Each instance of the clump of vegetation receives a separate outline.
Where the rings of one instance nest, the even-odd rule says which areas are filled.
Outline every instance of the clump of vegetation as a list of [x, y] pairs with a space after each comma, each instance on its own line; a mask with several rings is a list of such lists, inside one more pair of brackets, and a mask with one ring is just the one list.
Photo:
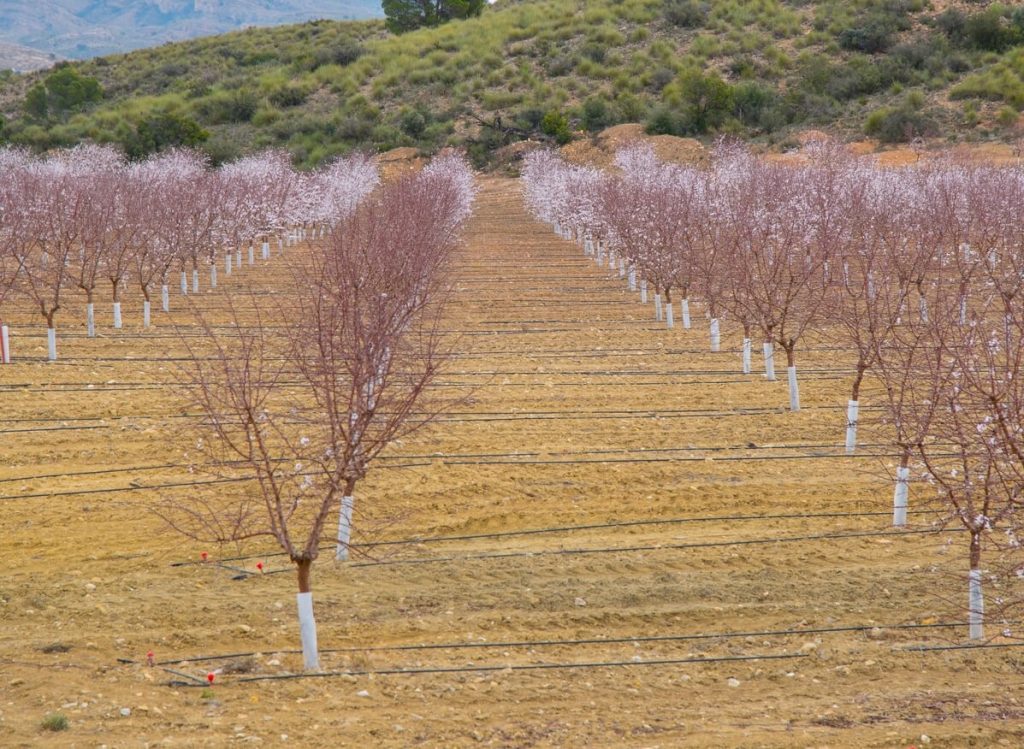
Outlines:
[[48, 713], [42, 720], [39, 727], [43, 730], [54, 732], [66, 731], [69, 727], [69, 722], [66, 716], [61, 713]]

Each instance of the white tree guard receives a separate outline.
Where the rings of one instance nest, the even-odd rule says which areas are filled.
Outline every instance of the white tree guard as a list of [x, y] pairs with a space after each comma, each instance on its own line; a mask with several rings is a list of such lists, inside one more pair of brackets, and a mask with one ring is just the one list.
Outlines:
[[769, 342], [765, 342], [763, 345], [763, 354], [765, 370], [765, 376], [768, 381], [775, 381], [776, 379], [774, 356], [774, 349], [773, 344]]
[[663, 307], [661, 294], [656, 293], [654, 298], [655, 316], [656, 321], [663, 321]]
[[683, 328], [687, 330], [691, 328], [691, 320], [689, 302], [687, 298], [681, 299], [681, 315]]
[[640, 283], [641, 303], [645, 305], [648, 301], [648, 289], [646, 280], [641, 280]]
[[248, 265], [252, 266], [255, 262], [255, 252], [254, 248], [251, 244], [248, 248]]
[[187, 274], [183, 270], [180, 275], [180, 287], [182, 295], [187, 295], [188, 293]]
[[95, 325], [95, 311], [93, 303], [87, 303], [86, 314], [87, 312], [87, 336], [91, 338], [96, 336]]
[[625, 260], [621, 258], [618, 259], [619, 278], [624, 278], [626, 275], [626, 267]]
[[636, 271], [634, 268], [630, 268], [628, 275], [628, 287], [630, 291], [637, 291], [637, 282]]
[[121, 329], [123, 325], [121, 310], [121, 302], [113, 302], [113, 327], [116, 329]]
[[982, 583], [982, 570], [972, 569], [969, 573], [969, 604], [968, 608], [969, 638], [973, 640], [983, 639], [984, 635], [984, 603]]
[[959, 324], [962, 326], [966, 325], [967, 321], [967, 298], [962, 298], [960, 302], [959, 319]]
[[584, 240], [584, 254], [587, 256], [591, 256], [593, 253], [593, 242], [589, 237]]
[[674, 306], [670, 303], [665, 304], [666, 320], [666, 325], [668, 329], [674, 329]]
[[788, 366], [787, 369], [788, 384], [789, 388], [790, 410], [795, 412], [800, 410], [800, 403], [799, 388], [797, 378], [796, 366]]
[[236, 249], [235, 256], [235, 267], [240, 270], [242, 266], [242, 251], [240, 247]]
[[752, 370], [752, 342], [750, 338], [743, 338], [742, 359], [742, 368], [743, 374], [751, 374]]
[[927, 323], [929, 319], [927, 301], [924, 297], [919, 297], [919, 313], [921, 322]]
[[313, 601], [311, 592], [301, 592], [296, 594], [304, 667], [305, 671], [319, 671], [319, 662], [316, 624], [313, 611]]
[[151, 323], [151, 305], [148, 300], [144, 300], [143, 305], [143, 328], [149, 328]]
[[9, 327], [6, 325], [0, 325], [0, 363], [7, 364], [11, 364], [10, 345], [10, 334]]
[[262, 259], [265, 261], [270, 259], [270, 245], [269, 241], [263, 241], [261, 249]]
[[56, 332], [54, 328], [47, 328], [47, 337], [48, 359], [50, 361], [57, 361], [57, 349]]
[[217, 268], [216, 264], [211, 264], [210, 283], [210, 288], [217, 288], [217, 276], [218, 278]]
[[354, 498], [351, 496], [344, 496], [342, 500], [339, 515], [339, 523], [337, 536], [336, 559], [339, 561], [346, 561], [349, 557], [349, 544], [351, 535]]
[[903, 527], [907, 525], [908, 498], [910, 471], [909, 467], [898, 467], [896, 471], [896, 483], [894, 492], [893, 509], [893, 525], [896, 527]]
[[199, 273], [197, 268], [192, 271], [192, 293], [199, 293]]
[[846, 454], [854, 454], [856, 447], [856, 441], [859, 406], [858, 400], [849, 400], [848, 402], [845, 450]]
[[232, 271], [232, 255], [230, 252], [225, 255], [225, 275], [227, 276], [231, 275]]
[[162, 310], [165, 312], [169, 312], [169, 288], [165, 283], [161, 288], [161, 298]]
[[721, 345], [720, 323], [718, 318], [712, 318], [710, 321], [710, 345], [711, 351], [716, 353], [720, 351]]

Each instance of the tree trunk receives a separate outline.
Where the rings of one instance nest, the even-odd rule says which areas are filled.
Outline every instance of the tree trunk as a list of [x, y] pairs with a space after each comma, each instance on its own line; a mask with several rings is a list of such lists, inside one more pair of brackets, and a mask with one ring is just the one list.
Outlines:
[[354, 496], [355, 480], [350, 480], [346, 482], [344, 495], [341, 500], [337, 538], [336, 561], [347, 561], [349, 557], [349, 546], [351, 537]]
[[972, 528], [970, 546], [969, 599], [968, 613], [969, 629], [969, 637], [973, 640], [978, 640], [984, 638], [984, 602], [982, 584], [982, 573], [980, 568], [981, 558], [981, 530], [974, 531]]
[[907, 523], [908, 493], [908, 484], [910, 475], [909, 466], [909, 451], [904, 449], [896, 475], [896, 481], [893, 504], [893, 526], [898, 527], [905, 527]]
[[306, 671], [319, 671], [319, 662], [316, 624], [313, 611], [313, 603], [310, 580], [312, 560], [308, 559], [296, 560], [297, 569], [298, 587], [299, 591], [296, 596], [304, 667]]

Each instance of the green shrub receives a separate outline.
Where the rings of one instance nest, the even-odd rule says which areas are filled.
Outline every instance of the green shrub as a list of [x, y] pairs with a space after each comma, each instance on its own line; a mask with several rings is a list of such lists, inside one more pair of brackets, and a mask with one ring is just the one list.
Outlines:
[[702, 134], [720, 127], [731, 114], [733, 105], [733, 94], [732, 87], [714, 72], [706, 75], [697, 72], [683, 74], [680, 80], [679, 91], [681, 134]]
[[41, 729], [48, 731], [57, 732], [66, 731], [69, 727], [69, 722], [66, 716], [61, 713], [48, 713], [42, 720], [40, 724]]
[[706, 3], [695, 0], [665, 0], [663, 13], [666, 21], [675, 26], [683, 28], [696, 28], [704, 26], [708, 18], [709, 9]]
[[141, 159], [152, 153], [176, 146], [194, 147], [204, 143], [209, 137], [209, 133], [201, 128], [196, 122], [181, 115], [165, 111], [152, 114], [137, 124], [133, 132], [123, 144], [127, 155], [132, 159]]
[[428, 120], [424, 113], [416, 109], [404, 109], [401, 113], [399, 119], [399, 126], [402, 132], [414, 139], [419, 138], [425, 130], [428, 124]]
[[572, 140], [572, 134], [566, 117], [555, 110], [551, 110], [545, 114], [540, 124], [541, 132], [555, 139], [558, 144], [565, 144]]
[[582, 109], [582, 124], [585, 129], [590, 132], [596, 132], [604, 129], [614, 123], [614, 118], [611, 112], [607, 100], [600, 96], [595, 96], [587, 99], [584, 103]]
[[923, 113], [909, 106], [905, 105], [898, 107], [884, 107], [876, 110], [867, 117], [864, 128], [865, 133], [870, 136], [877, 137], [881, 142], [890, 143], [909, 142], [915, 138], [934, 135], [937, 131], [936, 123], [929, 117]]
[[268, 99], [274, 106], [285, 108], [298, 106], [305, 102], [309, 95], [308, 89], [303, 86], [293, 84], [289, 84], [274, 90], [268, 95]]
[[96, 78], [81, 75], [75, 67], [66, 63], [61, 63], [39, 83], [32, 87], [27, 93], [23, 108], [28, 115], [37, 119], [52, 117], [62, 118], [73, 112], [82, 110], [86, 105], [100, 101], [103, 97], [103, 90]]

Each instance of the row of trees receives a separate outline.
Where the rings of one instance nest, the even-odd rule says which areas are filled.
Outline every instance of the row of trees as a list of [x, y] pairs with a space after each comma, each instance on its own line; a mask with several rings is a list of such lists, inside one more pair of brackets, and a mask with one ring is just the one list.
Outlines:
[[[971, 637], [982, 637], [982, 546], [1015, 551], [1024, 491], [1024, 389], [1020, 369], [1024, 354], [1024, 321], [1020, 294], [1024, 281], [1024, 174], [1018, 169], [943, 162], [896, 170], [883, 169], [827, 142], [812, 148], [802, 164], [780, 164], [758, 159], [734, 144], [721, 144], [709, 169], [662, 164], [643, 145], [619, 151], [614, 173], [566, 164], [549, 152], [530, 155], [524, 173], [528, 203], [539, 218], [551, 222], [564, 237], [578, 239], [599, 262], [612, 265], [646, 296], [652, 286], [657, 316], [673, 327], [673, 293], [679, 296], [684, 329], [690, 327], [690, 296], [701, 300], [710, 322], [711, 350], [719, 351], [721, 323], [732, 320], [742, 331], [743, 372], [749, 373], [752, 338], [762, 339], [766, 377], [774, 380], [774, 347], [786, 351], [791, 409], [800, 409], [795, 357], [807, 334], [855, 354], [855, 372], [847, 413], [846, 450], [855, 451], [861, 385], [868, 373], [881, 385], [879, 438], [891, 445], [898, 459], [893, 505], [893, 524], [907, 524], [908, 484], [913, 475], [934, 487], [938, 519], [962, 528], [969, 537]], [[1013, 554], [998, 554], [1016, 572]]]
[[348, 559], [355, 512], [354, 490], [386, 445], [424, 426], [448, 404], [441, 390], [428, 388], [448, 358], [439, 326], [449, 291], [451, 257], [475, 196], [472, 173], [462, 156], [439, 156], [425, 169], [387, 184], [331, 223], [331, 230], [309, 243], [308, 252], [286, 254], [291, 283], [288, 293], [253, 295], [244, 308], [233, 306], [235, 324], [226, 330], [203, 322], [207, 335], [198, 343], [185, 342], [191, 355], [180, 381], [191, 403], [203, 416], [196, 439], [195, 470], [247, 480], [239, 496], [222, 493], [208, 499], [168, 499], [157, 510], [174, 527], [193, 538], [220, 543], [270, 538], [285, 552], [297, 570], [297, 600], [305, 668], [314, 671], [319, 665], [311, 579], [312, 568], [329, 536], [332, 516], [338, 515], [335, 558]]
[[85, 295], [88, 336], [95, 336], [94, 300], [98, 287], [110, 283], [114, 328], [122, 327], [121, 300], [125, 286], [134, 282], [143, 297], [143, 326], [150, 326], [151, 296], [160, 287], [162, 310], [169, 311], [169, 286], [172, 272], [179, 271], [181, 293], [192, 293], [200, 291], [200, 269], [208, 269], [210, 286], [215, 287], [220, 263], [228, 275], [242, 264], [242, 252], [247, 249], [249, 265], [253, 264], [256, 244], [266, 260], [275, 237], [279, 247], [311, 230], [321, 231], [345, 218], [378, 183], [378, 171], [372, 159], [357, 155], [304, 175], [293, 170], [285, 152], [269, 151], [213, 169], [199, 152], [172, 150], [138, 163], [127, 163], [117, 151], [108, 147], [82, 146], [38, 159], [21, 150], [0, 150], [0, 323], [4, 312], [19, 294], [38, 310], [48, 325], [48, 358], [56, 360], [56, 317], [70, 291]]

